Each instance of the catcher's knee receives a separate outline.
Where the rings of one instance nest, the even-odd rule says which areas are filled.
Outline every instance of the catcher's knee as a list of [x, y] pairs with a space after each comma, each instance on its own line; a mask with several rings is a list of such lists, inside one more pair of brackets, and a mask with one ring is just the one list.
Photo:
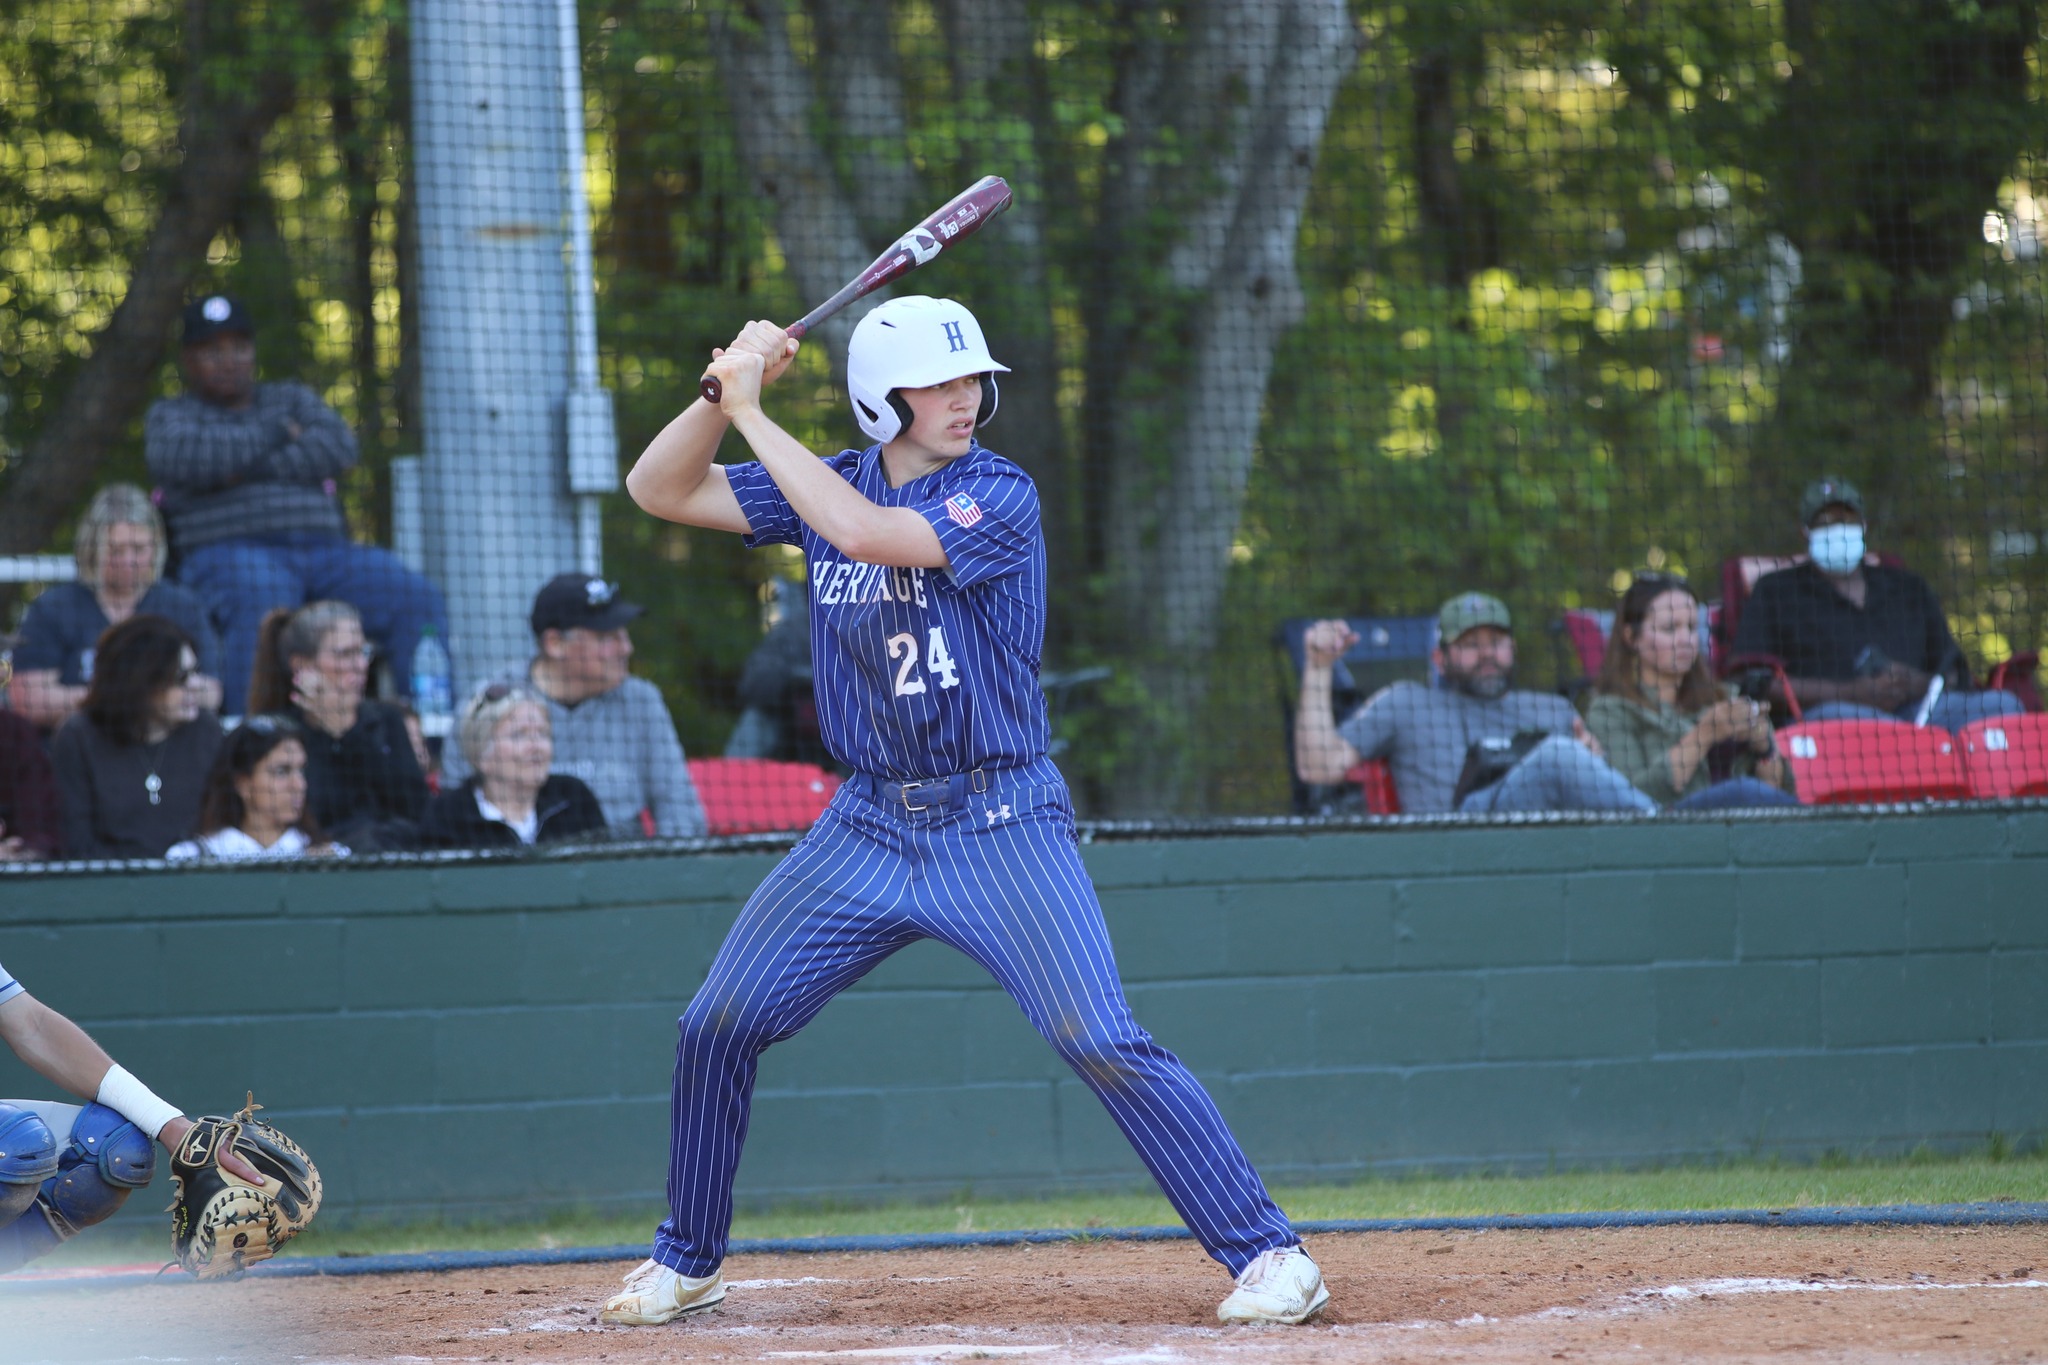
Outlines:
[[43, 1184], [59, 1172], [59, 1144], [48, 1126], [37, 1113], [0, 1101], [0, 1227], [6, 1227], [23, 1214], [36, 1199]]
[[66, 1237], [113, 1216], [133, 1190], [149, 1184], [154, 1172], [155, 1142], [112, 1109], [96, 1104], [85, 1106], [72, 1127], [69, 1144], [60, 1155], [57, 1172], [43, 1187], [43, 1204], [52, 1224]]

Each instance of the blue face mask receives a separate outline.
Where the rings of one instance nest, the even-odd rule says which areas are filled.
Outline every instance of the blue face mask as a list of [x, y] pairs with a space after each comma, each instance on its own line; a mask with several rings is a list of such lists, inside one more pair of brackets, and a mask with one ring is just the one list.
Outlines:
[[1864, 528], [1859, 524], [1833, 524], [1812, 529], [1808, 532], [1810, 555], [1816, 566], [1829, 575], [1844, 576], [1854, 572], [1865, 557]]

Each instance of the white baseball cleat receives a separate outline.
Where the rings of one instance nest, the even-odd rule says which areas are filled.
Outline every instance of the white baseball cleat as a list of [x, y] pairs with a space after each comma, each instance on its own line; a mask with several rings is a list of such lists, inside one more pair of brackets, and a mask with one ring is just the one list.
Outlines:
[[1219, 1305], [1218, 1318], [1226, 1324], [1268, 1323], [1298, 1325], [1314, 1317], [1330, 1299], [1317, 1265], [1300, 1245], [1270, 1249], [1262, 1253], [1236, 1277], [1237, 1288]]
[[681, 1316], [715, 1307], [725, 1296], [725, 1286], [719, 1270], [703, 1278], [686, 1277], [650, 1258], [624, 1277], [624, 1290], [608, 1300], [600, 1314], [600, 1321], [611, 1324], [634, 1325], [661, 1325]]

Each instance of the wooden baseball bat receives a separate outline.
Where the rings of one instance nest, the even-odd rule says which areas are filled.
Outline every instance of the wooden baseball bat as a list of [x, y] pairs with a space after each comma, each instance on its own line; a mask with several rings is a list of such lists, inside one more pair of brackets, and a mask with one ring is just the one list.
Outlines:
[[[1001, 177], [986, 175], [915, 226], [846, 285], [786, 329], [791, 338], [799, 338], [852, 302], [904, 276], [970, 236], [1010, 206], [1013, 192]], [[700, 392], [706, 401], [717, 405], [721, 397], [721, 381], [708, 373], [700, 379]]]

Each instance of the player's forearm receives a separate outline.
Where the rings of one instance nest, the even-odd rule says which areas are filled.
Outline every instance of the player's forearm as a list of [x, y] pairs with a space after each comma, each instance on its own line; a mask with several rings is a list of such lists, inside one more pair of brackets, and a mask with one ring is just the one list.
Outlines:
[[0, 1033], [22, 1062], [43, 1077], [81, 1099], [95, 1100], [102, 1082], [114, 1062], [77, 1024], [25, 994], [0, 1007]]
[[935, 533], [921, 515], [907, 508], [882, 508], [869, 500], [755, 407], [733, 419], [799, 517], [825, 540], [856, 562], [897, 567], [943, 568], [948, 563]]
[[1318, 667], [1311, 665], [1305, 669], [1295, 727], [1295, 756], [1297, 770], [1303, 780], [1314, 785], [1341, 782], [1362, 757], [1335, 729], [1332, 707], [1332, 670], [1329, 666]]
[[626, 487], [636, 504], [649, 513], [679, 523], [746, 532], [742, 515], [737, 526], [730, 523], [739, 510], [721, 473], [714, 477], [715, 457], [728, 423], [717, 407], [698, 399], [672, 420], [647, 446], [627, 476]]

